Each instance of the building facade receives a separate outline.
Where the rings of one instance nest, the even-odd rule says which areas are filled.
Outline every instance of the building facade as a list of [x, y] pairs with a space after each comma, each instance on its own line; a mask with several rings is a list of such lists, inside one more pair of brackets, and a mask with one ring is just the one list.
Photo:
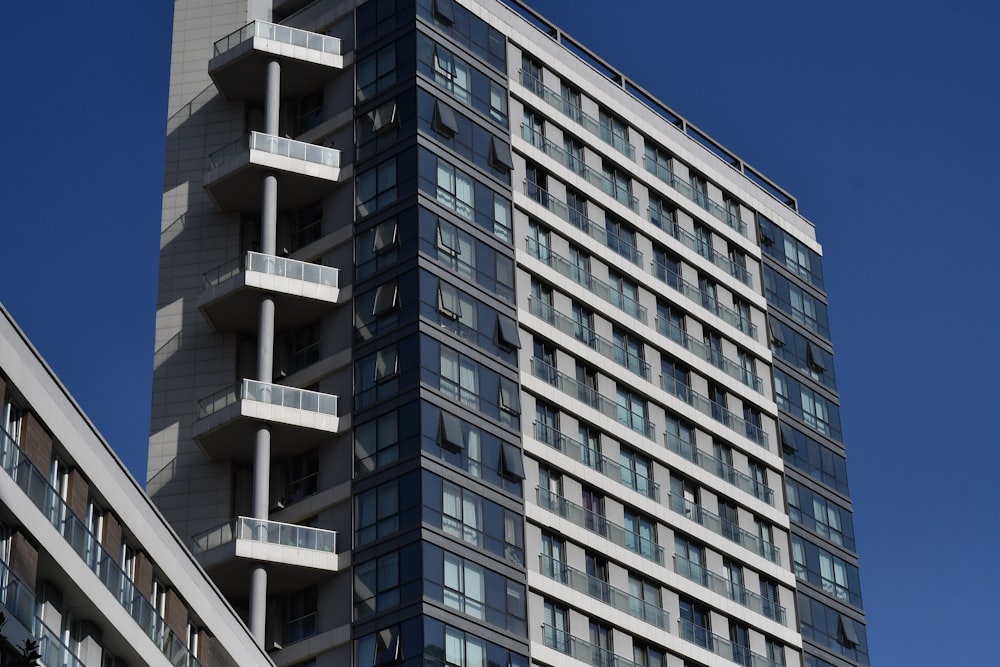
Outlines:
[[516, 0], [176, 0], [175, 8], [148, 481], [147, 490], [278, 665], [605, 665], [850, 667], [869, 664], [818, 242], [794, 198], [555, 26]]
[[4, 309], [0, 305], [0, 405], [2, 409], [0, 455], [0, 609], [6, 620], [1, 630], [7, 645], [0, 644], [5, 665], [9, 646], [22, 646], [26, 639], [37, 641], [40, 664], [46, 667], [153, 667], [229, 667], [273, 664], [179, 538]]

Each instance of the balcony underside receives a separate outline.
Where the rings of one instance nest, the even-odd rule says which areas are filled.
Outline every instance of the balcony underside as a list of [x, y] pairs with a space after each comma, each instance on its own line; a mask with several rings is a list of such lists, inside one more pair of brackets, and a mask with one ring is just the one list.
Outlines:
[[262, 186], [264, 176], [270, 172], [276, 173], [278, 186], [277, 201], [279, 209], [299, 209], [317, 201], [331, 192], [340, 177], [340, 167], [324, 165], [288, 157], [248, 147], [245, 153], [213, 169], [206, 174], [205, 188], [216, 207], [223, 212], [248, 212], [258, 214], [262, 206]]
[[244, 271], [216, 286], [204, 290], [199, 296], [199, 308], [216, 331], [255, 334], [259, 327], [259, 306], [261, 298], [266, 291], [274, 298], [276, 319], [281, 329], [294, 330], [316, 321], [335, 308], [339, 300], [339, 287], [319, 285], [298, 280], [251, 271]]
[[264, 544], [252, 540], [238, 539], [227, 543], [198, 555], [197, 559], [226, 597], [230, 599], [239, 598], [246, 594], [253, 569], [262, 564], [266, 566], [268, 573], [268, 595], [279, 595], [294, 592], [315, 584], [328, 577], [330, 573], [343, 570], [350, 564], [350, 553], [332, 553], [282, 545]]
[[265, 423], [270, 427], [272, 455], [286, 457], [299, 456], [315, 448], [321, 443], [330, 439], [339, 431], [339, 417], [325, 414], [270, 404], [241, 398], [232, 404], [196, 421], [193, 427], [193, 437], [210, 458], [218, 460], [253, 461], [255, 435], [260, 426]]
[[257, 37], [251, 37], [237, 46], [209, 60], [209, 73], [218, 90], [229, 100], [246, 100], [261, 103], [265, 98], [268, 62], [277, 58], [280, 63], [280, 85], [283, 99], [301, 97], [318, 89], [343, 68], [344, 60], [343, 55], [328, 53]]

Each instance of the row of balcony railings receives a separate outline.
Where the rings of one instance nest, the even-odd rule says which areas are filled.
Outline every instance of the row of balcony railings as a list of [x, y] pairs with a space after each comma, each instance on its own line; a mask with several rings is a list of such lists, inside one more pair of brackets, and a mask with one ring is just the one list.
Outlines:
[[529, 309], [531, 313], [563, 333], [575, 338], [608, 359], [649, 381], [651, 377], [649, 364], [625, 348], [602, 336], [553, 307], [534, 297], [529, 297]]
[[207, 170], [216, 169], [245, 154], [249, 149], [329, 167], [340, 167], [341, 153], [336, 149], [268, 134], [261, 132], [253, 131], [241, 137], [211, 153], [208, 157]]
[[766, 433], [758, 426], [738, 416], [723, 405], [695, 391], [688, 385], [669, 375], [661, 374], [660, 379], [660, 385], [663, 390], [690, 405], [703, 414], [758, 443], [762, 441], [766, 443]]
[[[639, 213], [639, 200], [627, 190], [618, 187], [612, 179], [586, 165], [581, 158], [560, 147], [535, 129], [522, 124], [522, 136], [529, 143], [552, 157], [583, 178], [635, 212]], [[568, 206], [539, 185], [525, 180], [524, 189], [526, 195], [597, 239], [603, 241], [634, 263], [641, 265], [641, 253], [630, 243], [623, 239], [612, 239], [610, 231], [606, 233], [586, 217], [583, 211]], [[747, 267], [715, 249], [705, 240], [682, 228], [672, 219], [651, 208], [648, 211], [648, 219], [684, 245], [748, 286], [753, 286], [752, 274]]]
[[541, 574], [578, 592], [605, 603], [616, 609], [664, 630], [669, 631], [669, 613], [653, 603], [644, 600], [583, 571], [572, 567], [545, 554], [539, 554]]
[[657, 316], [656, 321], [656, 327], [658, 332], [674, 341], [725, 372], [731, 377], [750, 387], [759, 393], [763, 393], [763, 383], [761, 378], [737, 362], [725, 356], [721, 350], [712, 347], [697, 339], [682, 328], [664, 318]]
[[539, 506], [588, 530], [597, 534], [615, 544], [652, 561], [660, 565], [664, 565], [664, 550], [655, 541], [608, 520], [601, 514], [588, 509], [544, 488], [536, 487], [537, 501]]
[[[611, 285], [595, 277], [589, 270], [570, 261], [556, 253], [547, 244], [526, 236], [526, 247], [530, 255], [541, 260], [564, 276], [568, 278], [645, 323], [647, 319], [647, 309], [639, 304], [636, 298], [625, 294]], [[653, 274], [668, 286], [704, 308], [738, 330], [756, 340], [758, 336], [758, 328], [746, 315], [721, 303], [716, 296], [683, 278], [669, 267], [657, 260], [652, 262]], [[542, 196], [544, 192], [526, 181], [524, 190], [530, 198], [543, 201], [544, 205], [566, 219], [572, 218], [574, 211], [557, 200], [550, 200]], [[624, 251], [623, 256], [641, 261], [643, 255], [634, 249]], [[594, 238], [610, 243], [612, 238], [603, 232]], [[588, 221], [577, 221], [576, 226], [586, 225], [593, 230], [593, 224]]]
[[193, 554], [197, 555], [237, 540], [242, 540], [334, 553], [337, 548], [337, 532], [330, 530], [241, 516], [218, 526], [190, 537], [190, 547]]
[[694, 562], [678, 554], [674, 554], [674, 571], [683, 577], [732, 600], [743, 606], [782, 624], [786, 625], [786, 615], [785, 608], [773, 600], [768, 599], [723, 576], [709, 570], [703, 565]]
[[590, 167], [578, 156], [572, 154], [545, 137], [543, 133], [522, 124], [522, 137], [532, 145], [558, 161], [591, 184], [627, 207], [635, 213], [639, 213], [639, 199], [631, 193], [628, 188], [618, 186], [614, 180], [602, 172], [598, 172]]
[[[577, 106], [546, 86], [529, 72], [520, 69], [520, 81], [523, 86], [541, 98], [548, 104], [631, 160], [635, 162], [635, 149], [622, 135], [615, 132], [612, 128], [587, 114]], [[737, 231], [743, 236], [747, 236], [747, 224], [740, 219], [738, 212], [732, 210], [708, 197], [707, 193], [678, 178], [666, 165], [644, 156], [644, 163], [647, 170], [655, 175], [677, 192], [707, 211], [714, 217]]]
[[531, 368], [533, 375], [592, 408], [650, 439], [655, 439], [655, 424], [633, 410], [629, 406], [620, 404], [614, 400], [601, 394], [596, 388], [589, 386], [558, 370], [553, 366], [540, 359], [532, 357]]
[[[534, 425], [535, 438], [545, 444], [568, 455], [575, 460], [615, 480], [653, 500], [660, 502], [659, 484], [635, 471], [623, 466], [556, 428], [536, 421]], [[695, 445], [672, 434], [664, 434], [668, 449], [742, 490], [773, 506], [775, 492], [764, 484], [737, 470], [732, 466], [699, 449]]]
[[660, 485], [636, 471], [622, 465], [597, 451], [586, 446], [578, 440], [553, 427], [536, 421], [534, 425], [534, 433], [536, 440], [568, 455], [573, 459], [624, 485], [657, 502], [660, 502]]
[[[200, 667], [200, 663], [189, 650], [184, 640], [172, 631], [150, 602], [145, 598], [125, 572], [104, 549], [99, 540], [71, 510], [41, 472], [27, 459], [23, 457], [20, 449], [5, 431], [0, 430], [0, 465], [46, 519], [62, 536], [106, 588], [129, 613], [143, 631], [173, 664]], [[45, 665], [63, 665], [63, 662], [42, 659]], [[54, 642], [46, 638], [46, 642], [55, 646]]]
[[646, 308], [640, 304], [636, 298], [623, 292], [612, 285], [597, 278], [588, 270], [569, 261], [551, 250], [546, 246], [531, 238], [526, 238], [526, 244], [529, 254], [554, 269], [561, 275], [568, 278], [627, 314], [645, 323], [647, 322], [648, 312]]
[[698, 448], [692, 443], [682, 439], [675, 434], [667, 433], [665, 439], [668, 449], [722, 479], [774, 507], [774, 491], [768, 486], [737, 470], [733, 466]]
[[243, 400], [252, 401], [277, 406], [333, 416], [338, 416], [338, 396], [250, 379], [245, 379], [235, 385], [225, 388], [198, 401], [198, 418], [203, 419]]
[[[566, 453], [575, 459], [651, 499], [660, 502], [659, 485], [634, 471], [604, 457], [575, 439], [550, 426], [534, 422], [534, 433], [537, 440], [553, 448]], [[772, 562], [780, 563], [780, 548], [697, 504], [670, 492], [667, 505], [674, 512], [689, 519], [715, 533], [748, 549]], [[539, 489], [539, 504], [565, 517], [565, 512], [576, 512], [574, 503], [543, 489]], [[586, 521], [576, 521], [582, 526], [585, 522], [588, 527], [606, 524], [606, 519], [589, 510], [582, 510], [576, 518], [584, 517]]]
[[784, 663], [773, 660], [752, 651], [749, 647], [738, 643], [714, 633], [706, 626], [697, 624], [687, 619], [678, 619], [680, 636], [685, 640], [708, 650], [715, 654], [745, 667], [783, 667]]
[[224, 53], [253, 37], [258, 37], [288, 45], [306, 48], [324, 53], [339, 55], [342, 51], [342, 40], [337, 38], [285, 25], [277, 24], [260, 20], [248, 24], [224, 37], [216, 41], [213, 46], [213, 57]]
[[780, 564], [780, 548], [773, 544], [708, 510], [699, 504], [672, 493], [669, 496], [669, 506], [672, 511], [689, 519], [706, 528], [712, 532], [740, 545], [772, 562]]
[[254, 272], [272, 276], [293, 279], [320, 286], [339, 287], [340, 269], [323, 265], [249, 251], [243, 255], [210, 270], [203, 275], [203, 289], [209, 289], [215, 287], [244, 272]]

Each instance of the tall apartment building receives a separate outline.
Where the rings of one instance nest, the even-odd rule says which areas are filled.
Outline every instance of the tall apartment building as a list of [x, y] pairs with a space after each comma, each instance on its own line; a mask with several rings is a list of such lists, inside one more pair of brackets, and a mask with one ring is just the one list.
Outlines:
[[35, 640], [43, 667], [266, 667], [271, 661], [185, 546], [53, 373], [5, 309], [0, 305], [0, 536], [0, 610], [6, 619], [0, 632], [0, 665], [15, 665], [13, 647]]
[[499, 665], [849, 667], [869, 664], [818, 244], [792, 196], [517, 0], [176, 0], [164, 197], [148, 490], [278, 665]]

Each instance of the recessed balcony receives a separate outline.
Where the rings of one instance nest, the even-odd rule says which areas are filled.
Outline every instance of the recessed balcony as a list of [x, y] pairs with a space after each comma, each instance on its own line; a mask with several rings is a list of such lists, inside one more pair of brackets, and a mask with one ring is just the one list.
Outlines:
[[190, 547], [192, 553], [207, 570], [226, 595], [245, 589], [252, 569], [260, 563], [267, 563], [271, 576], [268, 583], [268, 591], [276, 593], [291, 592], [312, 584], [330, 572], [337, 572], [349, 563], [349, 553], [337, 554], [337, 531], [240, 516], [221, 525], [192, 537]]
[[340, 296], [339, 281], [340, 270], [336, 268], [253, 252], [240, 256], [204, 274], [204, 288], [199, 297], [198, 306], [216, 331], [232, 331], [248, 334], [256, 332], [259, 325], [259, 303], [263, 292], [273, 295], [282, 328], [297, 329], [321, 317], [337, 304]]
[[268, 173], [278, 173], [278, 205], [284, 209], [303, 207], [316, 201], [326, 194], [339, 179], [341, 171], [341, 152], [335, 149], [258, 132], [252, 132], [209, 155], [205, 180], [206, 191], [220, 211], [227, 212], [241, 211], [260, 212], [262, 200], [262, 178]]
[[198, 419], [193, 426], [193, 436], [210, 458], [252, 461], [255, 433], [263, 421], [270, 426], [272, 447], [280, 450], [283, 456], [295, 456], [305, 453], [339, 431], [338, 396], [248, 379], [244, 379], [241, 383], [210, 395], [198, 402]]
[[215, 42], [212, 57], [208, 65], [208, 72], [219, 91], [228, 99], [262, 101], [265, 95], [268, 62], [277, 58], [281, 64], [281, 91], [283, 97], [299, 97], [315, 90], [344, 66], [341, 39], [284, 25], [257, 20]]

